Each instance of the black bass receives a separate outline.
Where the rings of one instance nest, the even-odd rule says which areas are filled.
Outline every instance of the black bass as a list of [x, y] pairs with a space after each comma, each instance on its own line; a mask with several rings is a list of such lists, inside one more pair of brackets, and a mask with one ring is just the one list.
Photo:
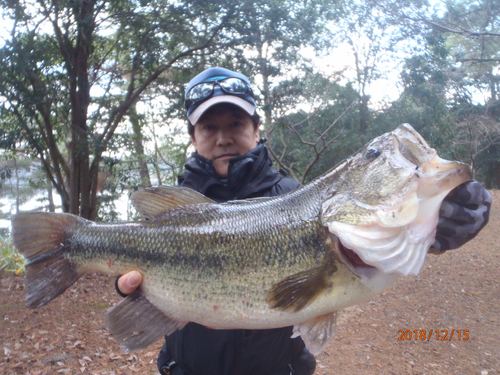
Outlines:
[[97, 224], [69, 214], [31, 213], [17, 214], [12, 221], [14, 245], [27, 259], [27, 307], [35, 308], [45, 304], [62, 293], [87, 271], [103, 271], [117, 276], [134, 269], [142, 273], [144, 280], [140, 288], [108, 311], [106, 325], [125, 351], [141, 349], [192, 321], [216, 329], [265, 329], [294, 325], [294, 335], [301, 335], [310, 351], [319, 354], [334, 333], [336, 311], [361, 302], [385, 290], [401, 275], [417, 274], [434, 239], [440, 204], [449, 191], [471, 178], [469, 168], [462, 163], [443, 160], [410, 125], [402, 126], [373, 140], [357, 153], [308, 185], [282, 196], [217, 204], [192, 190], [176, 187], [147, 188], [133, 194], [132, 202], [149, 221], [113, 224]]

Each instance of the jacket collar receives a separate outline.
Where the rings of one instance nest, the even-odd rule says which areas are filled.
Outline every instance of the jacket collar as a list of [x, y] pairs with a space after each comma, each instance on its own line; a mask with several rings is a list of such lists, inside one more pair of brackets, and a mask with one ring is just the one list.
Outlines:
[[226, 179], [221, 178], [216, 172], [211, 160], [206, 159], [197, 153], [193, 153], [185, 164], [186, 171], [179, 177], [179, 184], [189, 187], [203, 194], [210, 188], [215, 185], [219, 185], [226, 188], [231, 196], [230, 199], [244, 199], [253, 196], [258, 192], [268, 189], [277, 183], [282, 177], [275, 171], [271, 167], [272, 163], [267, 148], [263, 145], [259, 145], [244, 155], [229, 159], [228, 175]]

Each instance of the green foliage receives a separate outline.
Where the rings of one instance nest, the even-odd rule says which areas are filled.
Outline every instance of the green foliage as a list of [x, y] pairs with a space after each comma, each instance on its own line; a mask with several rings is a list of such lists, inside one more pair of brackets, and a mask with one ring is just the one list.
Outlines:
[[[273, 143], [269, 147], [281, 166], [302, 183], [307, 182], [330, 169], [346, 157], [350, 155], [363, 144], [364, 138], [359, 136], [359, 130], [357, 126], [358, 114], [354, 108], [357, 101], [357, 93], [350, 85], [344, 86], [322, 75], [310, 73], [305, 76], [285, 81], [275, 88], [273, 96], [280, 99], [275, 102], [275, 107], [281, 115], [278, 119], [274, 127], [267, 130], [272, 136]], [[304, 109], [297, 110], [297, 106]]]
[[98, 172], [102, 168], [101, 159], [112, 141], [115, 131], [119, 132], [128, 111], [141, 95], [155, 94], [156, 83], [168, 82], [172, 85], [179, 85], [178, 78], [186, 66], [196, 65], [196, 54], [211, 54], [229, 42], [228, 31], [245, 5], [235, 1], [210, 1], [188, 0], [177, 2], [161, 0], [142, 3], [131, 1], [105, 1], [93, 0], [86, 2], [68, 2], [30, 1], [22, 3], [5, 3], [5, 12], [15, 24], [10, 38], [0, 50], [0, 97], [2, 129], [1, 140], [4, 147], [23, 147], [26, 152], [39, 158], [52, 184], [61, 197], [64, 210], [95, 220], [97, 209]]
[[[326, 43], [321, 32], [326, 21], [334, 16], [341, 3], [324, 0], [302, 1], [272, 1], [242, 2], [230, 0], [203, 1], [199, 0], [138, 2], [118, 0], [114, 1], [63, 2], [33, 1], [19, 3], [3, 2], [5, 14], [15, 25], [10, 36], [0, 51], [0, 121], [1, 125], [0, 144], [6, 148], [22, 148], [25, 153], [38, 158], [54, 188], [61, 197], [63, 210], [93, 219], [106, 207], [106, 218], [114, 217], [112, 203], [127, 185], [134, 189], [136, 173], [125, 174], [141, 165], [141, 183], [144, 183], [145, 165], [157, 164], [162, 146], [158, 144], [153, 155], [146, 155], [138, 145], [149, 140], [137, 136], [145, 124], [135, 122], [134, 136], [130, 138], [127, 120], [134, 121], [128, 112], [140, 101], [146, 105], [137, 111], [145, 115], [153, 106], [152, 101], [161, 98], [166, 105], [161, 110], [169, 124], [176, 118], [183, 117], [183, 85], [193, 76], [208, 66], [221, 65], [239, 70], [253, 77], [259, 73], [271, 77], [277, 77], [296, 63], [299, 49], [305, 45]], [[185, 159], [186, 145], [167, 137], [165, 141], [170, 155], [161, 163], [173, 166], [168, 174], [157, 173], [157, 180], [173, 181], [180, 172], [178, 163]], [[133, 142], [135, 153], [125, 154], [127, 166], [110, 169], [105, 160], [108, 156], [116, 158], [125, 149], [130, 150]], [[103, 171], [122, 174], [115, 177], [116, 187], [109, 181], [102, 190], [98, 176]]]
[[[360, 147], [368, 140], [405, 122], [412, 124], [443, 157], [463, 159], [474, 165], [475, 175], [489, 186], [500, 186], [500, 169], [498, 76], [500, 7], [492, 0], [447, 2], [445, 11], [439, 13], [424, 0], [386, 0], [362, 2], [321, 0], [303, 1], [298, 0], [239, 2], [234, 0], [134, 1], [88, 1], [93, 11], [86, 13], [81, 2], [34, 1], [1, 3], [6, 16], [16, 23], [9, 38], [0, 49], [0, 147], [16, 157], [16, 166], [4, 156], [0, 163], [0, 195], [10, 196], [20, 204], [34, 191], [43, 190], [48, 180], [61, 197], [64, 210], [102, 221], [116, 221], [119, 211], [118, 200], [124, 201], [131, 192], [150, 184], [175, 184], [186, 160], [190, 143], [185, 131], [184, 86], [193, 76], [210, 66], [221, 66], [242, 72], [251, 79], [256, 92], [268, 145], [279, 165], [300, 181], [306, 182], [329, 169]], [[407, 58], [399, 65], [402, 93], [398, 99], [384, 107], [374, 108], [370, 97], [371, 83], [385, 75], [386, 66], [396, 66], [403, 56]], [[342, 43], [349, 46], [354, 58], [346, 70], [333, 73], [319, 73], [312, 54], [303, 57], [304, 47], [317, 54], [329, 53], [331, 47]], [[31, 164], [24, 165], [20, 153], [28, 160], [35, 158], [47, 176], [35, 175]], [[75, 200], [85, 199], [96, 211], [75, 211]], [[20, 188], [16, 187], [15, 172], [32, 170]], [[136, 218], [129, 207], [128, 218]]]
[[25, 273], [24, 262], [24, 257], [18, 253], [16, 249], [13, 247], [12, 238], [8, 236], [0, 236], [0, 275], [5, 272], [5, 273], [16, 274]]
[[[404, 89], [401, 97], [376, 118], [376, 126], [383, 128], [399, 122], [410, 122], [438, 152], [442, 157], [461, 160], [470, 164], [475, 178], [485, 183], [488, 188], [500, 186], [500, 161], [498, 153], [500, 142], [500, 118], [495, 111], [498, 101], [497, 93], [499, 80], [493, 68], [499, 62], [498, 49], [500, 38], [497, 28], [500, 13], [494, 6], [490, 11], [490, 2], [484, 1], [474, 3], [460, 2], [448, 3], [447, 13], [441, 18], [426, 21], [429, 28], [420, 31], [425, 40], [424, 51], [407, 59], [401, 72], [401, 79]], [[427, 19], [422, 14], [421, 19]]]

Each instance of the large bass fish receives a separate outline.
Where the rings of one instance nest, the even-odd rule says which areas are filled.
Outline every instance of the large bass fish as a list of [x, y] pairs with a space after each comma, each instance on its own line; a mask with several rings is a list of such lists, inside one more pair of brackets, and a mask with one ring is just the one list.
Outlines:
[[405, 124], [371, 141], [357, 153], [333, 169], [300, 189], [278, 197], [254, 199], [217, 204], [192, 190], [176, 187], [147, 188], [133, 194], [132, 202], [149, 221], [113, 224], [97, 224], [69, 214], [33, 213], [17, 214], [12, 221], [14, 245], [27, 259], [27, 307], [34, 308], [44, 305], [62, 293], [87, 271], [103, 271], [116, 276], [135, 269], [144, 275], [141, 288], [107, 311], [106, 325], [125, 351], [141, 349], [192, 321], [216, 329], [264, 329], [294, 325], [294, 335], [300, 335], [311, 352], [320, 353], [334, 333], [337, 310], [365, 301], [385, 290], [401, 275], [418, 274], [428, 250], [434, 241], [440, 204], [449, 191], [472, 177], [466, 164], [443, 160], [411, 126]]

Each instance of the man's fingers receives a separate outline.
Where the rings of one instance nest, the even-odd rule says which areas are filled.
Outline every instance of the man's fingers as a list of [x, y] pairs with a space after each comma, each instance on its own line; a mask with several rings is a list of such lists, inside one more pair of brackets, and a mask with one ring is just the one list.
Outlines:
[[135, 271], [131, 271], [121, 276], [118, 280], [118, 288], [121, 293], [128, 295], [134, 292], [141, 283], [142, 281], [142, 276], [139, 272]]
[[449, 196], [446, 197], [445, 200], [457, 203], [463, 206], [467, 206], [470, 208], [475, 208], [473, 207], [479, 205], [491, 204], [492, 198], [488, 191], [478, 182], [473, 180], [467, 182], [460, 185], [456, 188], [450, 192]]

